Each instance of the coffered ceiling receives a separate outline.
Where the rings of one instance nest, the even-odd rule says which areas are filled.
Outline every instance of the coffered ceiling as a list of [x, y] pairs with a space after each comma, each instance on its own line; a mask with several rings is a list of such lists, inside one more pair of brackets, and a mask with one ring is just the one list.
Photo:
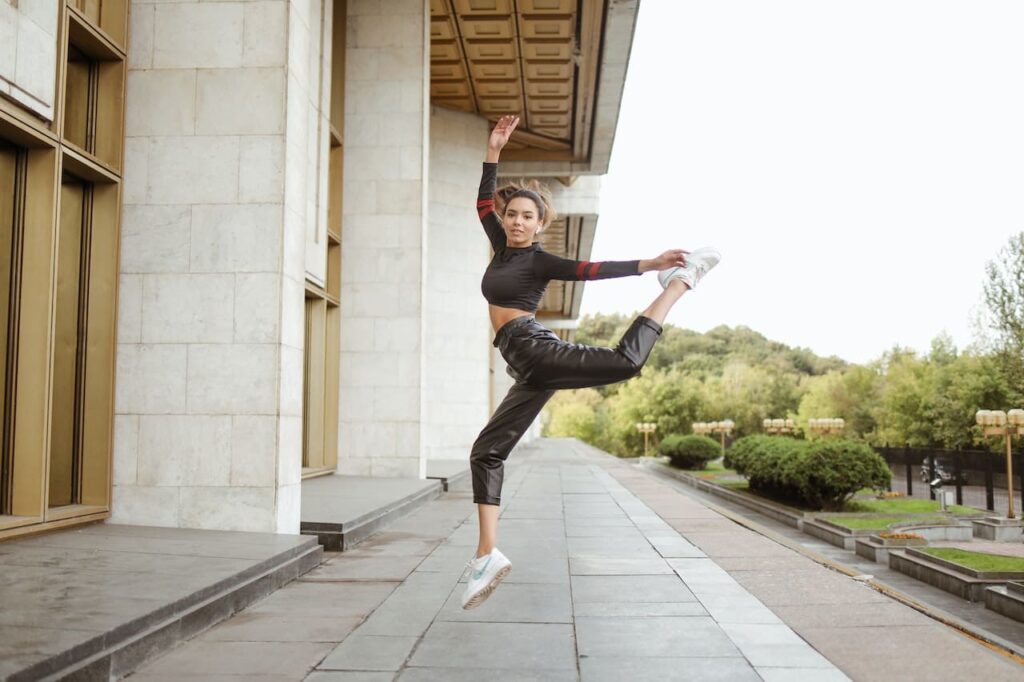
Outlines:
[[597, 85], [605, 6], [604, 0], [431, 0], [431, 101], [437, 105], [479, 114], [493, 121], [503, 114], [517, 114], [522, 118], [518, 129], [502, 156], [509, 161], [583, 161], [589, 158]]

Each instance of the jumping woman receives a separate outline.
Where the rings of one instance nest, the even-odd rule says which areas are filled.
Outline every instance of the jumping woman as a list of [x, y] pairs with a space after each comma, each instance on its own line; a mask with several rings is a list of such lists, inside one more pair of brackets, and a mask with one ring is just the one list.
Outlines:
[[[477, 203], [478, 214], [495, 253], [482, 278], [482, 291], [489, 304], [490, 321], [496, 333], [494, 344], [500, 351], [515, 382], [474, 443], [470, 457], [474, 502], [478, 505], [479, 541], [475, 557], [467, 563], [467, 587], [462, 599], [463, 609], [473, 608], [484, 601], [511, 569], [511, 562], [495, 546], [505, 459], [556, 390], [600, 386], [629, 379], [639, 374], [662, 330], [661, 326], [673, 305], [719, 262], [720, 256], [714, 249], [699, 249], [692, 252], [674, 249], [647, 260], [593, 262], [568, 260], [545, 252], [534, 239], [555, 217], [542, 189], [512, 185], [496, 190], [498, 156], [520, 120], [514, 116], [504, 116], [497, 122], [489, 138]], [[534, 316], [549, 280], [580, 281], [637, 275], [649, 271], [661, 271], [658, 278], [664, 290], [630, 326], [615, 348], [593, 347], [565, 342], [537, 322]]]

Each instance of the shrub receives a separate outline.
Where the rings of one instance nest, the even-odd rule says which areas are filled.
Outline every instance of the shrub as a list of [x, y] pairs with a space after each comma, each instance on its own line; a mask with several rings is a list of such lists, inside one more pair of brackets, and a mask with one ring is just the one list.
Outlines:
[[764, 450], [775, 437], [764, 435], [749, 435], [734, 441], [726, 452], [723, 463], [726, 468], [734, 470], [744, 476], [746, 464], [750, 459], [755, 458]]
[[881, 489], [887, 488], [891, 478], [891, 473], [887, 464], [873, 449], [863, 443], [847, 440], [819, 440], [809, 446], [800, 465], [798, 485], [803, 499], [814, 507], [829, 510], [839, 510], [858, 491], [866, 487]]
[[781, 436], [766, 436], [753, 447], [743, 463], [744, 473], [749, 479], [751, 489], [782, 499], [802, 503], [801, 486], [802, 471], [801, 466], [807, 446], [807, 442]]
[[704, 436], [692, 435], [679, 435], [673, 434], [664, 438], [659, 445], [660, 454], [668, 456], [672, 465], [678, 468], [687, 469], [703, 469], [707, 463], [720, 455], [720, 445], [712, 439]]

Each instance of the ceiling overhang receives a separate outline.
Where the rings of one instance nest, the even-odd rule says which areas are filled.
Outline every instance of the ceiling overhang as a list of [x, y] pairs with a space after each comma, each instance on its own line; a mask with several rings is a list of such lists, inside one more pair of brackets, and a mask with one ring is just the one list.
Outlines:
[[639, 0], [431, 0], [431, 98], [432, 104], [477, 114], [494, 121], [503, 114], [518, 114], [522, 120], [502, 155], [502, 173], [562, 176], [605, 173], [610, 155]]

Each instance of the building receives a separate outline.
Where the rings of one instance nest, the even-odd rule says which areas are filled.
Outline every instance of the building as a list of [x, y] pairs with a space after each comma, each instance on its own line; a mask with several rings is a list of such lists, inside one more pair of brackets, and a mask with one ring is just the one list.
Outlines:
[[[490, 118], [520, 112], [524, 122], [503, 156], [502, 175], [548, 177], [562, 219], [544, 234], [545, 249], [586, 259], [596, 230], [599, 176], [607, 170], [638, 5], [637, 0], [262, 0], [169, 3], [138, 0], [2, 0], [0, 8], [0, 294], [3, 298], [2, 439], [0, 446], [0, 539], [98, 520], [143, 525], [298, 533], [302, 479], [326, 474], [423, 477], [427, 460], [467, 458], [470, 444], [508, 383], [494, 348], [478, 281], [490, 255], [473, 207]], [[583, 284], [552, 283], [540, 313], [570, 336]]]

